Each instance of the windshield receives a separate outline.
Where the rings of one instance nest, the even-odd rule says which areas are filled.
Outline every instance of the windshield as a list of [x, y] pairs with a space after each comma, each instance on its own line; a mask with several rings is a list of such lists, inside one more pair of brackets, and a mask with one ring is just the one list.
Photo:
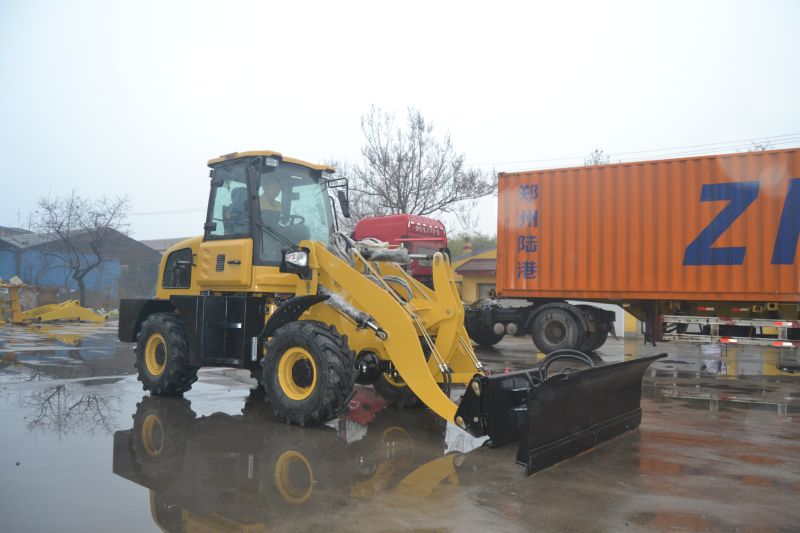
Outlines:
[[[330, 203], [325, 186], [318, 177], [319, 173], [307, 168], [297, 165], [282, 163], [277, 167], [265, 167], [258, 180], [258, 203], [261, 221], [264, 226], [282, 235], [296, 244], [303, 240], [313, 240], [327, 246], [333, 229]], [[286, 246], [268, 232], [261, 232], [260, 260], [267, 262], [279, 262], [281, 258], [281, 249]]]
[[[276, 264], [280, 262], [282, 249], [287, 247], [286, 239], [297, 245], [301, 240], [314, 240], [328, 247], [333, 227], [333, 216], [325, 182], [321, 179], [320, 172], [299, 165], [281, 163], [276, 167], [252, 160], [241, 160], [215, 167], [210, 200], [207, 239], [226, 239], [254, 236], [259, 260], [263, 262]], [[253, 186], [257, 189], [252, 195], [248, 196], [248, 167], [253, 178], [252, 170], [256, 170]], [[256, 227], [251, 229], [252, 219]]]

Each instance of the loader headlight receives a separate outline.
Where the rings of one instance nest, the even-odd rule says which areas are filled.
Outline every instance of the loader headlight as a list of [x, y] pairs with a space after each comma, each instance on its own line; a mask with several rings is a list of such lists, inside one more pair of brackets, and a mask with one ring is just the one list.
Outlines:
[[287, 252], [285, 255], [285, 262], [290, 265], [298, 267], [308, 267], [308, 253], [303, 250], [297, 250], [299, 251]]

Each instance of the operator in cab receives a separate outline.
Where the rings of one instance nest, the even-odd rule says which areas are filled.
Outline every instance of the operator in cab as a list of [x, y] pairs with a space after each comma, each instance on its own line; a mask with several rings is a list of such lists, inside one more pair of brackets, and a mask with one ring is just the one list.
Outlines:
[[281, 186], [278, 180], [272, 179], [264, 184], [259, 200], [260, 209], [262, 212], [262, 219], [268, 223], [273, 222], [266, 217], [277, 219], [281, 215], [282, 209], [282, 203], [277, 199], [281, 192]]

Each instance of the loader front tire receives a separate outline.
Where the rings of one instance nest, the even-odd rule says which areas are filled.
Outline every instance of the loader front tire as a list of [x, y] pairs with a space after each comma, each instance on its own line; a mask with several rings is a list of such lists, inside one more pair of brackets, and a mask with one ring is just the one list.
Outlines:
[[144, 322], [137, 336], [136, 357], [136, 367], [138, 371], [138, 378], [142, 383], [144, 389], [156, 395], [178, 396], [189, 390], [197, 378], [197, 367], [190, 365], [188, 343], [184, 327], [180, 319], [173, 313], [156, 313], [148, 317]]
[[396, 407], [418, 407], [422, 405], [420, 400], [408, 386], [404, 383], [396, 381], [384, 372], [378, 378], [373, 385], [377, 393], [385, 400], [388, 405]]
[[263, 360], [263, 376], [261, 381], [264, 385], [276, 419], [292, 424], [303, 426], [314, 426], [323, 424], [334, 418], [346, 408], [354, 387], [356, 373], [354, 352], [349, 350], [346, 337], [339, 334], [335, 328], [316, 321], [296, 321], [280, 327], [267, 345], [267, 354]]

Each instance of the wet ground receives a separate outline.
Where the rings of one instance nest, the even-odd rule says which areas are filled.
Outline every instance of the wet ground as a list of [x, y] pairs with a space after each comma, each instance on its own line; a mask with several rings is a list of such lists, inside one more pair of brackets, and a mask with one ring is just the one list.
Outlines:
[[[250, 396], [251, 381], [245, 371], [208, 368], [183, 400], [145, 397], [134, 373], [132, 347], [116, 343], [114, 323], [106, 325], [66, 325], [34, 327], [0, 326], [0, 525], [1, 531], [208, 531], [410, 531], [797, 531], [800, 526], [800, 372], [798, 353], [771, 349], [681, 345], [643, 346], [639, 340], [611, 340], [598, 352], [607, 363], [668, 350], [670, 358], [651, 367], [644, 378], [642, 427], [528, 478], [515, 462], [516, 446], [490, 449], [423, 409], [388, 409], [370, 388], [360, 389], [348, 413], [325, 428], [303, 429], [275, 423], [265, 402]], [[507, 338], [493, 350], [479, 350], [479, 355], [493, 371], [531, 367], [535, 358], [529, 338]]]

